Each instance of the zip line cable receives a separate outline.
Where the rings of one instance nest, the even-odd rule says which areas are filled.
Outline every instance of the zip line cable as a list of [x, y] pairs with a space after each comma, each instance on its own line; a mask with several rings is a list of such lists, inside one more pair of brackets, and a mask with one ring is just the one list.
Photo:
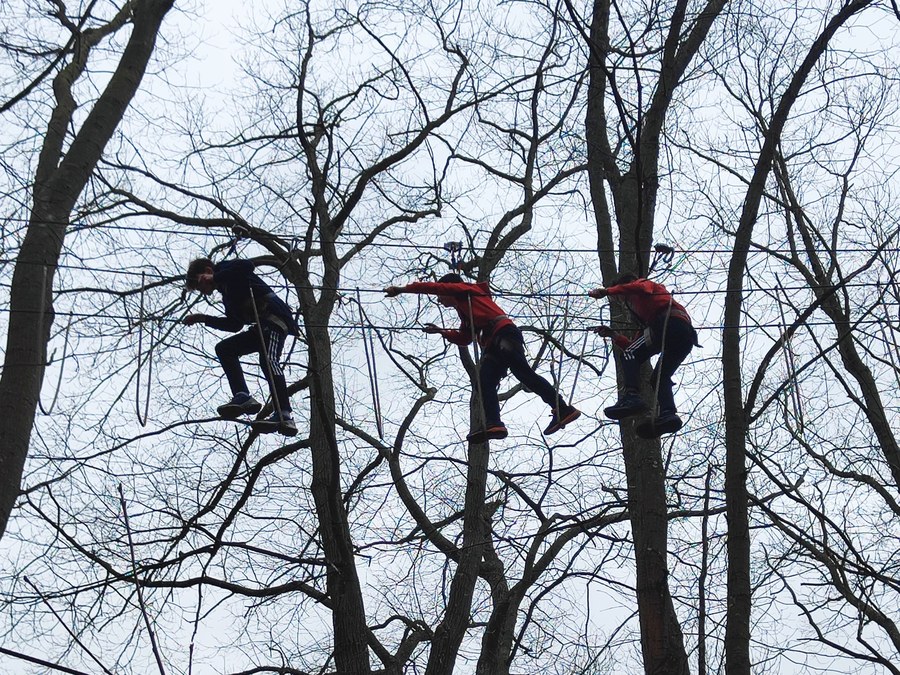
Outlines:
[[[169, 279], [174, 283], [184, 280], [184, 274], [169, 275], [128, 270], [122, 270], [60, 264], [58, 268], [117, 275], [153, 277], [159, 279]], [[550, 297], [565, 298], [587, 298], [587, 292], [518, 292], [492, 288], [491, 294], [496, 297], [546, 298]], [[834, 284], [808, 285], [741, 288], [742, 293], [764, 292], [775, 293], [780, 291], [827, 290], [832, 288]], [[303, 290], [318, 290], [351, 293], [371, 293], [383, 294], [383, 286], [375, 287], [328, 287], [316, 284], [296, 286]], [[679, 295], [711, 295], [728, 294], [729, 288], [721, 289], [680, 290]], [[876, 287], [883, 282], [877, 281], [865, 281], [842, 284], [842, 288], [867, 288]], [[99, 292], [120, 292], [107, 289], [84, 289]], [[38, 262], [23, 261], [15, 264], [43, 264]], [[0, 259], [0, 264], [15, 262], [9, 259]]]
[[[701, 326], [695, 326], [695, 330], [721, 330], [734, 327], [742, 329], [781, 328], [785, 325], [777, 321], [764, 323], [740, 323], [735, 326], [720, 324]], [[888, 324], [893, 330], [900, 331], [900, 320], [896, 328], [892, 326], [890, 321], [878, 319], [871, 319], [857, 322], [851, 320], [836, 323], [829, 320], [806, 322], [805, 326], [880, 325]], [[69, 312], [57, 312], [57, 316], [63, 316], [82, 319], [99, 319], [131, 321], [132, 317], [122, 314], [91, 313]], [[370, 323], [366, 325], [378, 331], [395, 332], [416, 331], [422, 329], [419, 324], [391, 325]], [[356, 322], [344, 323], [310, 324], [309, 328], [329, 328], [345, 330], [361, 329]], [[593, 332], [593, 325], [597, 322], [593, 316], [584, 316], [583, 321], [592, 325], [581, 328], [570, 328], [570, 332]], [[181, 324], [181, 318], [162, 316], [149, 316], [153, 321]], [[15, 310], [21, 313], [33, 313], [38, 310]], [[612, 326], [612, 328], [629, 329], [635, 326]], [[0, 308], [0, 313], [10, 313], [10, 308]], [[512, 314], [509, 318], [515, 318], [523, 316]], [[898, 303], [887, 303], [891, 305]]]
[[[109, 230], [137, 232], [144, 234], [181, 235], [192, 238], [203, 237], [221, 238], [226, 225], [217, 225], [215, 231], [208, 228], [194, 231], [125, 226], [121, 225], [91, 225], [73, 228], [73, 233], [88, 232], [96, 229], [105, 231]], [[618, 254], [622, 250], [617, 248], [608, 249], [588, 248], [551, 248], [539, 246], [520, 246], [504, 249], [512, 253], [568, 253], [591, 254]], [[375, 248], [392, 248], [404, 250], [430, 250], [446, 251], [446, 244], [421, 244], [405, 242], [384, 242], [372, 241], [365, 245]], [[733, 254], [733, 248], [717, 248], [675, 249], [674, 254]], [[795, 252], [790, 248], [764, 248], [756, 245], [749, 253], [766, 254], [776, 253], [789, 254]], [[873, 249], [862, 247], [851, 247], [830, 249], [822, 252], [847, 253], [872, 253]], [[297, 238], [295, 233], [281, 235], [268, 233], [266, 238], [291, 240]], [[45, 224], [53, 226], [74, 224], [70, 222], [43, 221], [35, 224]], [[357, 246], [362, 242], [347, 241], [337, 245], [351, 248]], [[2, 220], [27, 223], [30, 219], [7, 217]], [[881, 249], [885, 252], [900, 252], [900, 247]], [[654, 253], [654, 248], [644, 253]]]

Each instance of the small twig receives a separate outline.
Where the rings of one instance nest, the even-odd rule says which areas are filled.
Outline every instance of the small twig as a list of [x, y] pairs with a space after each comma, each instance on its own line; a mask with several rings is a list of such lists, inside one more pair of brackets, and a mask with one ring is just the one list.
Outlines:
[[129, 522], [126, 504], [121, 483], [118, 488], [129, 548], [132, 566], [132, 573], [138, 600], [139, 607], [146, 626], [154, 655], [161, 675], [165, 675], [165, 671], [150, 620], [143, 597], [140, 583], [138, 577], [138, 573], [133, 542]]
[[[78, 646], [82, 648], [94, 662], [96, 662], [107, 675], [114, 675], [103, 664], [78, 637], [57, 612], [33, 582], [26, 576], [22, 578], [34, 591], [51, 612], [54, 616], [70, 635]], [[27, 657], [20, 655], [21, 658], [25, 658], [30, 661], [32, 657]], [[77, 671], [67, 671], [70, 672], [79, 672]]]

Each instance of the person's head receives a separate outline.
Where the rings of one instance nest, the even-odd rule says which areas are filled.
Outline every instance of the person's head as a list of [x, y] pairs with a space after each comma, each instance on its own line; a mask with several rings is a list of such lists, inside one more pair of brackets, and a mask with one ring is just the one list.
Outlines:
[[207, 258], [199, 258], [192, 261], [188, 266], [185, 285], [187, 289], [199, 291], [204, 295], [210, 295], [215, 289], [213, 278], [213, 264], [211, 260]]
[[627, 272], [623, 272], [610, 283], [609, 286], [617, 286], [623, 284], [629, 283], [635, 281], [639, 278], [635, 273], [629, 271]]
[[[447, 273], [437, 280], [440, 283], [464, 283], [463, 277], [456, 273]], [[455, 307], [456, 303], [453, 296], [439, 295], [437, 297], [438, 302], [443, 305], [449, 307]]]

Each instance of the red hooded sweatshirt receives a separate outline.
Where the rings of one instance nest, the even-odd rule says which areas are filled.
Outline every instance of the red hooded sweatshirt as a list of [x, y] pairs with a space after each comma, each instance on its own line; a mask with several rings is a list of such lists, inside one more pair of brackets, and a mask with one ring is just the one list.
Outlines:
[[484, 349], [489, 346], [494, 335], [503, 327], [514, 324], [497, 304], [492, 301], [488, 282], [472, 283], [413, 282], [402, 288], [403, 293], [427, 294], [446, 297], [450, 299], [460, 318], [461, 324], [459, 330], [443, 329], [440, 333], [446, 340], [458, 345], [469, 345], [472, 341], [473, 333], [472, 324], [479, 343]]
[[[638, 318], [645, 326], [651, 326], [655, 320], [669, 312], [670, 318], [681, 319], [690, 325], [691, 321], [685, 308], [679, 303], [673, 300], [672, 296], [664, 286], [644, 278], [635, 281], [608, 287], [607, 291], [610, 296], [621, 297], [625, 302], [634, 316]], [[617, 336], [614, 340], [620, 346], [625, 347], [631, 342], [623, 336]]]

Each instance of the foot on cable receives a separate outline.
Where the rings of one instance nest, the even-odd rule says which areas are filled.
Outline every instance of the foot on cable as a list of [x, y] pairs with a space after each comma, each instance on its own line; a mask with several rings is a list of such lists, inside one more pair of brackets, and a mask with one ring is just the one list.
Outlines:
[[256, 431], [261, 434], [265, 434], [278, 432], [285, 436], [292, 437], [298, 434], [298, 430], [290, 411], [284, 411], [280, 412], [276, 412], [267, 418], [260, 420], [255, 420], [250, 422], [250, 426]]
[[262, 408], [262, 404], [260, 403], [247, 393], [243, 392], [239, 392], [233, 396], [231, 401], [218, 407], [217, 411], [220, 416], [225, 419], [235, 419], [244, 414], [257, 414]]
[[616, 420], [622, 420], [643, 413], [648, 409], [646, 404], [638, 392], [631, 390], [625, 390], [620, 395], [619, 399], [615, 404], [604, 409], [604, 413], [609, 419]]
[[552, 411], [550, 424], [544, 430], [544, 435], [550, 435], [560, 430], [570, 423], [577, 419], [581, 415], [581, 411], [570, 405], [566, 405]]
[[473, 431], [467, 435], [467, 441], [471, 443], [480, 443], [489, 440], [499, 440], [508, 437], [508, 430], [502, 422], [496, 423], [488, 423], [485, 429]]
[[663, 435], [675, 433], [683, 427], [683, 423], [679, 416], [673, 411], [662, 411], [658, 417], [654, 420], [650, 419], [636, 426], [635, 431], [638, 436], [642, 438], [649, 439], [658, 438]]

